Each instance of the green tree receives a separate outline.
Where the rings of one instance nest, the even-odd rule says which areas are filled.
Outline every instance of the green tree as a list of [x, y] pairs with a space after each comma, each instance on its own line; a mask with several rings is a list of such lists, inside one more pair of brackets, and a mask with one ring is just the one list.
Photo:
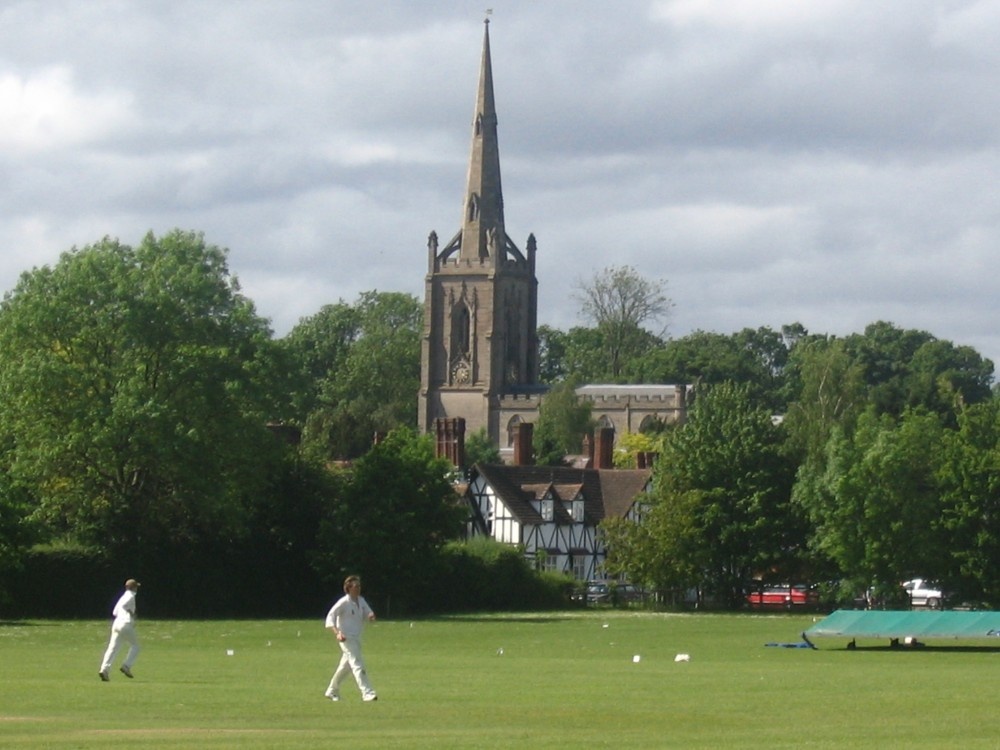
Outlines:
[[291, 417], [298, 424], [303, 425], [310, 415], [321, 406], [321, 387], [344, 364], [351, 347], [361, 334], [360, 310], [341, 301], [335, 304], [326, 305], [316, 314], [300, 321], [280, 343], [288, 351], [296, 369], [292, 396], [293, 410]]
[[[289, 451], [271, 474], [267, 485], [248, 500], [250, 533], [237, 544], [229, 543], [223, 555], [236, 572], [229, 577], [230, 584], [223, 590], [211, 593], [216, 602], [228, 599], [233, 601], [230, 611], [236, 616], [285, 617], [293, 614], [310, 615], [329, 605], [329, 592], [314, 565], [314, 557], [321, 548], [319, 528], [342, 497], [343, 475], [305, 457], [300, 452]], [[224, 614], [217, 610], [211, 614]]]
[[566, 372], [572, 374], [571, 379], [577, 383], [587, 382], [592, 383], [615, 382], [616, 377], [613, 372], [607, 346], [607, 334], [598, 328], [574, 327], [565, 336], [565, 352], [563, 366]]
[[[642, 378], [641, 363], [647, 352], [657, 350], [663, 343], [657, 336], [638, 328], [625, 337], [630, 342], [628, 347], [621, 347], [613, 342], [614, 335], [609, 328], [590, 328], [577, 326], [564, 333], [553, 329], [545, 329], [540, 337], [541, 349], [541, 381], [548, 384], [555, 384], [571, 376], [575, 382], [606, 383], [633, 382]], [[615, 356], [611, 352], [611, 348], [617, 348], [619, 353]]]
[[969, 601], [982, 601], [994, 607], [1000, 606], [1000, 483], [1000, 400], [995, 399], [969, 407], [960, 414], [957, 429], [944, 433], [937, 478], [941, 494], [941, 527], [946, 536], [946, 546], [949, 551], [947, 565], [939, 574]]
[[878, 415], [873, 406], [859, 417], [856, 429], [850, 435], [838, 426], [833, 432], [827, 448], [829, 454], [823, 475], [796, 486], [796, 500], [804, 507], [814, 527], [813, 547], [836, 563], [843, 575], [860, 589], [872, 584], [888, 588], [907, 578], [943, 569], [946, 554], [938, 523], [941, 509], [934, 477], [936, 459], [943, 433], [938, 415], [908, 411], [898, 422], [888, 415]]
[[785, 423], [791, 448], [805, 461], [808, 470], [823, 469], [826, 445], [835, 426], [841, 425], [849, 432], [858, 414], [865, 406], [865, 391], [861, 366], [850, 357], [843, 341], [834, 338], [816, 337], [798, 344], [791, 354], [788, 367], [794, 398], [788, 406]]
[[627, 469], [636, 469], [638, 453], [658, 453], [660, 446], [660, 438], [658, 434], [649, 434], [642, 432], [636, 433], [626, 433], [617, 437], [613, 460], [616, 468]]
[[584, 437], [592, 431], [591, 404], [578, 398], [575, 392], [575, 382], [568, 380], [554, 385], [543, 399], [539, 409], [539, 415], [533, 438], [536, 463], [542, 465], [561, 465], [566, 455], [577, 454], [581, 449]]
[[539, 345], [539, 379], [541, 383], [553, 384], [565, 378], [568, 374], [566, 362], [567, 334], [550, 326], [543, 325], [538, 327], [537, 334]]
[[459, 536], [467, 513], [452, 485], [452, 466], [447, 460], [435, 457], [430, 436], [417, 436], [412, 430], [396, 429], [346, 470], [338, 500], [321, 526], [316, 564], [319, 572], [329, 585], [335, 588], [348, 572], [364, 575], [366, 590], [389, 606], [403, 610], [418, 608], [426, 582], [434, 574], [441, 546]]
[[[647, 350], [652, 340], [658, 342], [666, 330], [666, 320], [672, 304], [665, 291], [666, 285], [663, 281], [646, 279], [630, 266], [604, 268], [588, 282], [579, 282], [576, 288], [576, 297], [580, 304], [583, 317], [593, 322], [600, 335], [603, 363], [611, 381], [616, 382], [626, 370], [629, 363]], [[653, 326], [653, 331], [648, 330], [647, 326]]]
[[[676, 597], [691, 589], [696, 589], [704, 583], [705, 573], [711, 566], [710, 546], [705, 544], [698, 523], [698, 510], [701, 500], [699, 491], [671, 493], [669, 499], [652, 503], [642, 514], [641, 521], [622, 518], [609, 518], [601, 522], [600, 529], [607, 551], [604, 568], [612, 576], [624, 576], [629, 580], [668, 596], [672, 593]], [[654, 497], [663, 497], [663, 489], [654, 488]]]
[[845, 349], [861, 367], [868, 390], [868, 398], [878, 411], [899, 417], [906, 408], [927, 408], [945, 417], [949, 425], [953, 427], [956, 410], [963, 404], [978, 403], [990, 397], [990, 386], [993, 376], [993, 363], [983, 359], [970, 347], [956, 347], [949, 342], [941, 341], [924, 331], [901, 329], [890, 323], [882, 321], [868, 325], [863, 334], [853, 334], [845, 339]]
[[27, 521], [32, 505], [31, 499], [23, 488], [15, 486], [9, 473], [0, 469], [0, 603], [7, 601], [9, 596], [9, 581], [21, 569], [23, 558], [33, 538], [32, 529]]
[[263, 481], [276, 443], [264, 427], [269, 415], [279, 408], [275, 358], [269, 330], [228, 272], [225, 251], [205, 243], [201, 235], [175, 231], [158, 238], [149, 233], [135, 249], [110, 239], [63, 254], [56, 265], [26, 272], [0, 306], [0, 422], [12, 439], [8, 467], [14, 483], [30, 489], [36, 502], [34, 517], [45, 524], [50, 534], [63, 534], [111, 549], [145, 550], [151, 542], [168, 539], [177, 544], [207, 535], [239, 534], [244, 527], [241, 500]]
[[500, 451], [489, 437], [485, 427], [467, 437], [465, 448], [466, 468], [470, 468], [477, 464], [499, 464], [503, 463]]
[[[796, 554], [805, 544], [804, 526], [791, 507], [790, 496], [794, 468], [783, 453], [781, 429], [773, 425], [769, 411], [754, 405], [746, 387], [725, 382], [700, 393], [685, 425], [666, 434], [663, 453], [654, 468], [655, 491], [651, 514], [663, 532], [663, 543], [674, 558], [679, 582], [699, 566], [707, 589], [731, 607], [742, 606], [743, 585], [755, 574], [780, 570], [787, 574], [797, 562]], [[663, 513], [662, 523], [654, 517]]]
[[991, 385], [993, 378], [993, 362], [984, 359], [969, 346], [956, 346], [951, 342], [934, 339], [926, 342], [918, 348], [909, 364], [909, 376], [907, 384], [907, 405], [911, 408], [925, 407], [945, 417], [950, 427], [958, 423], [954, 416], [964, 405], [984, 402], [991, 397]]
[[753, 400], [777, 413], [783, 412], [785, 405], [784, 370], [790, 354], [783, 335], [768, 328], [746, 329], [730, 335], [703, 331], [696, 331], [682, 338], [671, 340], [659, 347], [651, 347], [634, 363], [635, 381], [644, 382], [714, 385], [729, 381], [746, 385]]
[[323, 458], [353, 458], [364, 454], [372, 444], [374, 433], [385, 433], [398, 427], [414, 427], [417, 420], [417, 397], [420, 381], [420, 334], [422, 323], [422, 306], [412, 295], [373, 292], [362, 293], [352, 308], [341, 303], [326, 307], [314, 317], [301, 321], [283, 342], [298, 365], [303, 391], [296, 400], [300, 405], [299, 418], [305, 420], [304, 441], [307, 452]]

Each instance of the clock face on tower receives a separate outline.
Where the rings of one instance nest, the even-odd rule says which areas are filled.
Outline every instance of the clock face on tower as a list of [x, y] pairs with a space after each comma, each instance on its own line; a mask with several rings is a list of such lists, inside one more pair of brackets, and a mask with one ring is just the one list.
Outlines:
[[462, 360], [454, 365], [452, 373], [452, 377], [454, 385], [468, 385], [471, 381], [471, 375], [469, 367], [467, 363]]

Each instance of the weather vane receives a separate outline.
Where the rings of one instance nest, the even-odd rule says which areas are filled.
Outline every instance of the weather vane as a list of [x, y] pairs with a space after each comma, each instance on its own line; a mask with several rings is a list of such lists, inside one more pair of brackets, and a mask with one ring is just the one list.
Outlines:
[[486, 18], [484, 19], [484, 23], [488, 24], [489, 22], [489, 18], [492, 14], [493, 10], [492, 8], [489, 8], [485, 9], [485, 14]]

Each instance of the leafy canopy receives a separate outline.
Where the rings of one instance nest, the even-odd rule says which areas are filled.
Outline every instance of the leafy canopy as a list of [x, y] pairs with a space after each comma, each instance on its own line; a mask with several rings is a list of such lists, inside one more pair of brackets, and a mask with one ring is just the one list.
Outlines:
[[11, 445], [6, 460], [13, 481], [34, 491], [34, 518], [54, 533], [66, 533], [96, 544], [125, 547], [164, 537], [182, 539], [239, 527], [238, 497], [258, 484], [272, 440], [265, 430], [266, 419], [276, 406], [275, 365], [268, 327], [228, 273], [225, 250], [206, 244], [201, 235], [176, 231], [159, 238], [150, 233], [134, 248], [111, 239], [64, 253], [56, 265], [27, 271], [0, 305], [0, 421]]
[[326, 306], [316, 315], [301, 321], [282, 342], [282, 347], [297, 368], [294, 421], [305, 426], [304, 440], [309, 453], [327, 459], [354, 458], [363, 455], [371, 445], [374, 434], [415, 425], [417, 420], [417, 397], [420, 381], [420, 335], [423, 311], [419, 302], [409, 294], [366, 292], [352, 306], [342, 302]]

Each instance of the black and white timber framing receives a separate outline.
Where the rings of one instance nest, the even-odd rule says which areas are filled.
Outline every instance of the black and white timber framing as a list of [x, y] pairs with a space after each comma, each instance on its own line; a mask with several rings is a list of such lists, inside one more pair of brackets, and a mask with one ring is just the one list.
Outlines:
[[467, 533], [469, 537], [488, 536], [500, 542], [522, 547], [526, 557], [540, 568], [568, 573], [580, 581], [604, 578], [603, 565], [606, 553], [598, 527], [602, 519], [614, 517], [641, 520], [644, 505], [643, 499], [650, 489], [651, 470], [647, 469], [633, 470], [477, 464], [471, 471], [466, 493], [470, 509]]

